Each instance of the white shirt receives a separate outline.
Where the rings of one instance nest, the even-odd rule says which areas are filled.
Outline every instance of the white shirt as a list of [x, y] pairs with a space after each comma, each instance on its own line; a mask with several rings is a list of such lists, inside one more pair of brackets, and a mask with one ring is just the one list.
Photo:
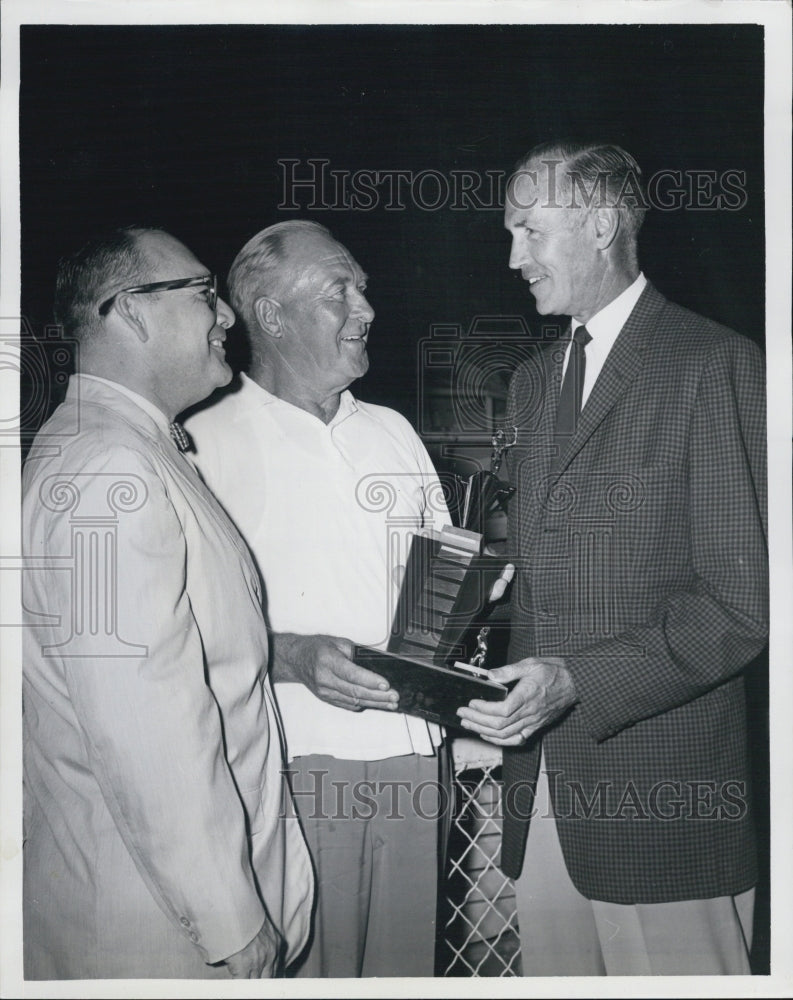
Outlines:
[[[342, 393], [338, 412], [328, 425], [315, 416], [272, 395], [244, 375], [241, 388], [186, 422], [196, 447], [196, 464], [252, 549], [265, 582], [267, 618], [273, 631], [340, 636], [376, 648], [386, 647], [398, 593], [393, 569], [404, 565], [411, 535], [421, 529], [451, 523], [435, 472], [425, 448], [408, 422], [394, 410], [357, 401], [348, 390]], [[347, 711], [316, 698], [302, 683], [275, 684], [290, 758], [310, 754], [327, 754], [343, 759], [373, 760], [412, 753], [431, 754], [441, 738], [439, 728], [416, 718], [381, 710]]]
[[[635, 281], [618, 296], [586, 322], [586, 328], [593, 340], [585, 348], [586, 362], [581, 407], [585, 404], [601, 370], [622, 328], [633, 310], [647, 283], [646, 277], [641, 271]], [[573, 318], [571, 326], [571, 335], [583, 324]], [[567, 346], [562, 372], [566, 371], [571, 345]]]

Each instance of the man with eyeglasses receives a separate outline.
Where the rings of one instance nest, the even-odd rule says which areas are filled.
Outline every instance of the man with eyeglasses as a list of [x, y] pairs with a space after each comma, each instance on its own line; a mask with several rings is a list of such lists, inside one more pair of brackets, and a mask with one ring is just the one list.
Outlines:
[[313, 891], [310, 862], [284, 780], [278, 716], [267, 675], [268, 650], [257, 571], [242, 539], [180, 450], [187, 442], [174, 418], [231, 378], [223, 346], [235, 314], [217, 294], [216, 280], [186, 247], [164, 231], [131, 228], [90, 244], [59, 264], [55, 318], [78, 344], [79, 361], [64, 401], [39, 432], [24, 468], [23, 544], [28, 563], [22, 590], [26, 614], [24, 674], [25, 844], [24, 905], [25, 974], [28, 979], [269, 977], [281, 973], [307, 940]]

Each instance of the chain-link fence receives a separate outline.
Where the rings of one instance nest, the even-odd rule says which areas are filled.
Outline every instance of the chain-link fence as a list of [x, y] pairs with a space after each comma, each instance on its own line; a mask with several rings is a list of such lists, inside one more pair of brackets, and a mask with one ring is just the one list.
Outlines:
[[517, 976], [522, 974], [514, 884], [499, 869], [502, 829], [500, 764], [484, 762], [483, 766], [462, 770], [455, 779], [455, 814], [452, 821], [445, 878], [441, 887], [442, 897], [437, 975], [478, 977]]

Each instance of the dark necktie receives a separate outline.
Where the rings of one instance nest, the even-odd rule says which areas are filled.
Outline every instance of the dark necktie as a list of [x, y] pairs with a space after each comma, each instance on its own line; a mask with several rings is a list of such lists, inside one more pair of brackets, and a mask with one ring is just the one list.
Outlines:
[[189, 436], [181, 424], [177, 422], [172, 422], [169, 427], [170, 435], [174, 443], [180, 452], [185, 452], [192, 449], [192, 443]]
[[585, 326], [579, 326], [574, 333], [567, 366], [561, 388], [558, 405], [555, 429], [555, 443], [557, 447], [557, 462], [565, 450], [577, 427], [580, 414], [586, 363], [585, 347], [592, 339]]

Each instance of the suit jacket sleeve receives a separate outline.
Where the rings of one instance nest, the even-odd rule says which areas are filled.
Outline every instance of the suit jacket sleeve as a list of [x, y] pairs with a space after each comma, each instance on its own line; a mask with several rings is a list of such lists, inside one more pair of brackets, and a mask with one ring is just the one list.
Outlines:
[[[110, 657], [92, 655], [89, 641], [84, 654], [63, 659], [63, 671], [91, 767], [116, 826], [139, 871], [161, 908], [204, 953], [206, 961], [217, 962], [240, 950], [256, 935], [265, 917], [250, 864], [244, 811], [225, 757], [220, 712], [206, 681], [201, 632], [186, 587], [187, 542], [163, 483], [139, 453], [114, 447], [103, 459], [92, 459], [83, 467], [80, 488], [89, 504], [91, 491], [107, 492], [108, 473], [139, 476], [148, 491], [143, 504], [119, 518], [116, 560], [118, 632], [125, 641], [146, 645], [145, 655]], [[68, 552], [68, 517], [54, 518], [50, 550]], [[71, 598], [65, 573], [54, 573], [52, 601], [63, 610]]]
[[733, 337], [719, 341], [704, 365], [689, 428], [687, 480], [689, 515], [690, 585], [661, 592], [652, 616], [640, 625], [565, 658], [573, 677], [585, 725], [595, 739], [602, 740], [637, 722], [685, 704], [736, 674], [763, 648], [768, 628], [765, 402], [763, 356], [748, 339]]

